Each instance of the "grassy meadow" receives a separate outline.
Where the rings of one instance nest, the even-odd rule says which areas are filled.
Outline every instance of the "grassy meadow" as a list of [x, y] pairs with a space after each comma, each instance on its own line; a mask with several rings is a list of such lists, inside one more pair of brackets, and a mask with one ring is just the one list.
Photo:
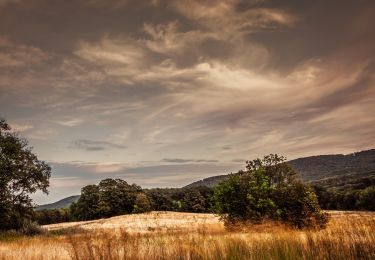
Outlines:
[[275, 223], [264, 223], [260, 225], [244, 227], [235, 231], [227, 231], [216, 215], [208, 214], [180, 213], [172, 212], [155, 212], [120, 216], [111, 218], [92, 221], [64, 223], [44, 226], [44, 234], [31, 237], [20, 236], [12, 233], [3, 234], [0, 238], [0, 259], [94, 259], [142, 259], [146, 260], [159, 259], [241, 259], [375, 259], [375, 213], [367, 212], [345, 212], [331, 211], [330, 220], [326, 229], [317, 231], [313, 230], [297, 230]]

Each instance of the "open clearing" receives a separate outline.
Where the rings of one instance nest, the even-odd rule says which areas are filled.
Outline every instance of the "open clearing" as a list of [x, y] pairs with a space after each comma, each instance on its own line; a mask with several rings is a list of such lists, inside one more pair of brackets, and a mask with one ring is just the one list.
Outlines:
[[348, 212], [330, 211], [331, 219], [326, 229], [318, 231], [293, 229], [273, 223], [267, 223], [250, 227], [240, 231], [232, 232], [227, 231], [217, 216], [210, 214], [178, 213], [174, 212], [154, 212], [143, 214], [127, 215], [92, 221], [76, 222], [48, 225], [44, 227], [50, 231], [43, 235], [32, 237], [22, 237], [11, 240], [0, 242], [0, 259], [213, 259], [351, 259], [375, 259], [375, 213], [367, 212]]

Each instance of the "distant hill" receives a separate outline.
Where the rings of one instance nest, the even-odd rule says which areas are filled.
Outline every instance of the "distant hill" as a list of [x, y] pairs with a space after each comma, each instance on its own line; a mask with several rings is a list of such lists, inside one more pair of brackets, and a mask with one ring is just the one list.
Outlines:
[[189, 188], [201, 186], [214, 187], [219, 183], [229, 178], [229, 175], [227, 174], [223, 175], [220, 175], [206, 178], [202, 180], [197, 181], [183, 187], [185, 188]]
[[313, 181], [320, 180], [326, 178], [330, 178], [335, 176], [350, 175], [355, 175], [375, 171], [375, 149], [363, 151], [345, 155], [340, 154], [336, 155], [324, 155], [307, 157], [293, 160], [288, 163], [300, 174], [301, 178], [305, 181]]
[[78, 201], [78, 200], [80, 197], [80, 195], [73, 195], [75, 196], [71, 196], [58, 201], [54, 203], [49, 204], [39, 205], [35, 207], [35, 210], [39, 211], [47, 209], [54, 209], [67, 208], [74, 202]]
[[356, 174], [347, 174], [335, 176], [314, 181], [308, 182], [315, 186], [317, 185], [329, 189], [333, 189], [341, 191], [356, 190], [361, 190], [367, 187], [371, 186], [375, 186], [375, 170]]
[[[308, 182], [312, 182], [321, 184], [336, 183], [340, 183], [343, 185], [347, 182], [356, 182], [356, 179], [361, 178], [365, 178], [373, 176], [375, 173], [375, 149], [368, 150], [345, 155], [341, 154], [331, 155], [322, 155], [306, 157], [288, 161], [288, 162], [299, 174], [303, 181]], [[191, 183], [184, 187], [191, 187], [204, 186], [213, 187], [222, 181], [228, 178], [228, 175], [218, 175], [220, 176], [215, 176]]]

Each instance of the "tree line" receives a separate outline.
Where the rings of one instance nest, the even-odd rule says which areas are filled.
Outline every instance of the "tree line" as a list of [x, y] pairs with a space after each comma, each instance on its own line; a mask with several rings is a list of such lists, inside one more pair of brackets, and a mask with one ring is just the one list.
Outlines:
[[178, 188], [165, 188], [143, 189], [134, 184], [130, 185], [126, 181], [119, 179], [106, 179], [101, 181], [98, 185], [89, 185], [82, 188], [81, 197], [76, 203], [72, 203], [69, 208], [61, 209], [47, 209], [34, 212], [33, 219], [40, 224], [50, 224], [71, 221], [90, 220], [109, 217], [126, 214], [141, 213], [152, 211], [169, 211], [182, 212], [205, 213], [212, 213], [212, 206], [213, 208], [212, 197], [214, 192], [213, 188], [206, 187]]
[[310, 227], [324, 227], [327, 222], [327, 215], [321, 210], [321, 206], [328, 209], [361, 209], [374, 210], [374, 198], [375, 190], [372, 180], [366, 182], [368, 186], [362, 190], [338, 191], [317, 186], [311, 187], [300, 180], [297, 174], [286, 162], [284, 157], [273, 154], [261, 158], [246, 162], [246, 169], [231, 174], [229, 178], [213, 188], [203, 186], [177, 189], [143, 189], [135, 184], [129, 184], [123, 179], [105, 179], [96, 185], [89, 185], [82, 188], [79, 200], [71, 205], [69, 209], [34, 211], [30, 195], [38, 190], [48, 194], [49, 179], [51, 175], [51, 168], [44, 162], [38, 159], [29, 146], [27, 141], [11, 131], [10, 127], [4, 120], [0, 120], [0, 230], [19, 229], [24, 229], [34, 220], [41, 224], [55, 223], [76, 220], [87, 220], [111, 217], [117, 215], [146, 212], [156, 210], [203, 213], [208, 212], [219, 214], [228, 226], [238, 223], [257, 223], [267, 220], [280, 221], [299, 228]]
[[[227, 226], [233, 226], [237, 223], [258, 223], [266, 219], [281, 221], [299, 228], [310, 227], [323, 227], [327, 221], [327, 215], [320, 209], [317, 197], [311, 188], [298, 179], [296, 172], [285, 162], [285, 158], [277, 155], [270, 155], [263, 158], [247, 162], [246, 170], [231, 174], [229, 179], [220, 183], [217, 187], [213, 188], [202, 186], [177, 189], [143, 189], [135, 184], [129, 184], [125, 181], [120, 179], [104, 179], [97, 185], [89, 185], [82, 188], [80, 199], [69, 207], [69, 220], [87, 220], [105, 218], [125, 214], [147, 212], [153, 210], [202, 213], [207, 212], [216, 213], [221, 215]], [[55, 211], [51, 211], [58, 221], [64, 221], [65, 214], [59, 214]], [[46, 220], [47, 211], [38, 214], [43, 219], [36, 219], [41, 223]]]
[[[134, 202], [133, 210], [125, 213], [137, 213], [151, 211], [167, 211], [184, 212], [207, 213], [214, 213], [214, 200], [212, 197], [214, 193], [214, 188], [202, 186], [187, 188], [165, 188], [143, 189], [139, 196]], [[375, 199], [375, 186], [370, 186], [362, 190], [333, 191], [321, 186], [314, 185], [313, 188], [317, 196], [320, 207], [325, 210], [362, 210], [375, 211], [374, 203]], [[42, 225], [46, 224], [59, 223], [71, 221], [90, 219], [95, 219], [87, 214], [79, 215], [78, 209], [81, 205], [72, 204], [71, 208], [57, 209], [47, 209], [33, 212], [33, 219]], [[102, 216], [96, 215], [100, 219]]]
[[319, 203], [323, 209], [338, 210], [360, 210], [375, 211], [375, 185], [370, 185], [364, 188], [360, 189], [348, 188], [344, 189], [340, 189], [332, 188], [334, 189], [329, 189], [323, 186], [317, 185], [312, 186], [317, 195]]

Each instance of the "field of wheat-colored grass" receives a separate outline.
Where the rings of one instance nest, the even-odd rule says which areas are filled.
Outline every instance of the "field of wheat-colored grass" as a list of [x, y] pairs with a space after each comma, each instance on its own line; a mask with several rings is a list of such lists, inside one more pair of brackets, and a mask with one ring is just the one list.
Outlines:
[[31, 237], [18, 237], [0, 240], [0, 259], [120, 259], [216, 259], [375, 259], [375, 213], [365, 212], [330, 212], [330, 221], [327, 228], [319, 231], [311, 230], [297, 230], [274, 223], [264, 223], [260, 225], [245, 227], [241, 230], [227, 232], [217, 216], [210, 214], [176, 213], [172, 212], [150, 212], [152, 213], [128, 215], [93, 221], [64, 223], [44, 226], [49, 231], [42, 235]]

